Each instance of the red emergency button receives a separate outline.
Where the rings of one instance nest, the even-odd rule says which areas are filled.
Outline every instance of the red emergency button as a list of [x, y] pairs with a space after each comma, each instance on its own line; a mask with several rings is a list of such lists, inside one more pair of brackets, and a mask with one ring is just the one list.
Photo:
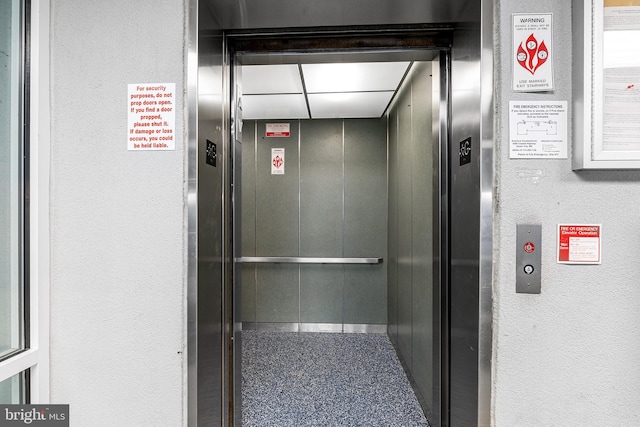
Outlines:
[[524, 251], [527, 253], [533, 253], [535, 250], [535, 245], [531, 242], [526, 242], [524, 245]]

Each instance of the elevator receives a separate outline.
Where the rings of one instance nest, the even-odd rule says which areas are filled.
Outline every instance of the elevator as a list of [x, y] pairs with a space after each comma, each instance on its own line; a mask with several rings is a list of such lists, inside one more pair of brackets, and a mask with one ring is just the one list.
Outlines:
[[[188, 84], [189, 114], [189, 183], [188, 405], [189, 425], [241, 425], [241, 346], [243, 329], [342, 332], [386, 332], [393, 341], [431, 425], [489, 425], [490, 392], [491, 304], [492, 116], [490, 38], [483, 37], [493, 12], [479, 2], [463, 1], [441, 6], [385, 1], [356, 5], [332, 4], [263, 2], [260, 6], [204, 0], [191, 4], [189, 37], [193, 42]], [[360, 62], [403, 62], [410, 64], [383, 117], [362, 119], [342, 118], [324, 119], [321, 126], [308, 119], [244, 119], [242, 69], [251, 65], [297, 64]], [[265, 143], [268, 124], [285, 123], [298, 142], [286, 145], [286, 178], [294, 196], [282, 198], [257, 195], [257, 189], [271, 178], [266, 170], [258, 172], [258, 158], [270, 160], [265, 150], [280, 149], [284, 142]], [[243, 210], [242, 205], [262, 197], [264, 206], [297, 197], [297, 207], [258, 232], [258, 222], [270, 219], [255, 206]], [[258, 275], [280, 285], [288, 276], [298, 304], [260, 312], [259, 299], [276, 306], [286, 293], [257, 285]], [[291, 238], [277, 231], [294, 222], [296, 252], [256, 242]], [[368, 167], [351, 170], [349, 164], [367, 157], [385, 173], [366, 173]], [[307, 140], [334, 140], [334, 148], [314, 152]], [[322, 222], [333, 223], [341, 222], [341, 236], [332, 236], [322, 230]], [[366, 237], [366, 229], [384, 228], [384, 244]], [[378, 224], [366, 211], [383, 210], [386, 224]], [[429, 133], [428, 144], [405, 142], [422, 133]], [[306, 187], [311, 195], [328, 192], [327, 201], [303, 195]], [[425, 121], [422, 109], [428, 104], [431, 113]], [[318, 212], [334, 203], [334, 213]], [[328, 158], [323, 167], [309, 167]], [[365, 286], [377, 284], [377, 294]]]

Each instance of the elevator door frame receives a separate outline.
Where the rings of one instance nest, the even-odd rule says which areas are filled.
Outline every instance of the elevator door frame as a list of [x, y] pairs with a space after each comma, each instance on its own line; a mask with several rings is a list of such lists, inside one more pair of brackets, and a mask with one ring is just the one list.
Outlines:
[[[493, 261], [494, 79], [494, 5], [492, 1], [472, 0], [452, 0], [448, 2], [404, 0], [331, 0], [327, 2], [299, 0], [285, 4], [279, 0], [266, 0], [258, 2], [229, 2], [225, 0], [188, 0], [187, 5], [186, 98], [188, 142], [185, 161], [188, 181], [186, 186], [187, 242], [186, 316], [187, 352], [185, 411], [189, 425], [228, 425], [228, 376], [222, 375], [227, 368], [228, 350], [213, 355], [210, 343], [226, 347], [226, 337], [231, 327], [227, 307], [218, 306], [217, 297], [229, 295], [232, 260], [227, 236], [229, 229], [230, 170], [229, 159], [230, 69], [226, 38], [227, 31], [301, 27], [311, 32], [318, 26], [352, 29], [356, 26], [394, 25], [424, 27], [425, 23], [448, 23], [454, 26], [454, 40], [451, 46], [451, 156], [446, 161], [457, 160], [457, 144], [471, 136], [474, 170], [472, 183], [462, 175], [456, 175], [454, 192], [466, 186], [474, 200], [471, 216], [457, 210], [450, 212], [450, 224], [473, 223], [472, 244], [466, 239], [450, 248], [453, 258], [450, 269], [455, 272], [474, 270], [458, 294], [474, 294], [470, 302], [455, 311], [477, 315], [476, 325], [466, 325], [466, 334], [473, 338], [471, 343], [460, 348], [477, 353], [472, 367], [453, 356], [451, 370], [467, 370], [467, 379], [474, 378], [475, 384], [460, 383], [469, 393], [463, 398], [457, 395], [450, 406], [456, 413], [452, 425], [490, 425], [492, 380]], [[206, 165], [204, 161], [207, 138], [218, 144], [218, 170]], [[214, 277], [199, 267], [212, 265], [217, 269]], [[453, 165], [452, 176], [470, 167]], [[473, 245], [473, 254], [464, 253], [464, 248]]]
[[[438, 108], [437, 118], [434, 118], [434, 166], [439, 172], [439, 178], [433, 187], [434, 207], [434, 232], [437, 236], [437, 257], [434, 243], [434, 282], [439, 285], [434, 287], [434, 331], [438, 330], [438, 336], [434, 338], [434, 361], [433, 378], [434, 400], [438, 408], [429, 408], [432, 412], [428, 414], [437, 425], [448, 426], [449, 403], [448, 372], [448, 304], [447, 297], [448, 257], [447, 253], [448, 219], [448, 182], [450, 87], [450, 26], [443, 25], [438, 28], [411, 30], [390, 27], [347, 32], [335, 29], [327, 30], [289, 30], [284, 34], [273, 30], [266, 34], [240, 33], [227, 35], [227, 40], [230, 75], [230, 130], [232, 174], [233, 225], [232, 238], [234, 245], [232, 252], [235, 258], [240, 257], [239, 246], [240, 236], [236, 229], [241, 226], [239, 209], [241, 176], [238, 172], [241, 162], [241, 133], [241, 111], [238, 107], [238, 93], [241, 89], [240, 69], [250, 57], [249, 64], [281, 63], [277, 55], [287, 55], [289, 62], [302, 58], [320, 58], [324, 62], [331, 62], [334, 57], [344, 61], [345, 55], [367, 54], [369, 59], [390, 61], [411, 57], [419, 61], [421, 57], [437, 57], [439, 85], [439, 98], [435, 103]], [[229, 364], [241, 365], [241, 320], [238, 316], [240, 312], [240, 270], [234, 262], [232, 284], [235, 309], [232, 322], [234, 334], [230, 347], [234, 348], [233, 355], [229, 355]], [[236, 426], [241, 424], [241, 368], [230, 369], [235, 399], [233, 406]]]

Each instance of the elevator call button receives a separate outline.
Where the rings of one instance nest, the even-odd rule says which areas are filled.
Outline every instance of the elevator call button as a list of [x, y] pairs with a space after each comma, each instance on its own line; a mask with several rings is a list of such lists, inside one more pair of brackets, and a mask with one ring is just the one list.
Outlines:
[[517, 224], [516, 269], [516, 293], [522, 293], [539, 294], [541, 290], [541, 225], [537, 224]]

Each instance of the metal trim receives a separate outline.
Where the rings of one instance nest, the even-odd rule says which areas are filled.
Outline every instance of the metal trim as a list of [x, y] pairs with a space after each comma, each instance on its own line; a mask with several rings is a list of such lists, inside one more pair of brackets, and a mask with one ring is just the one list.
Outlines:
[[18, 77], [21, 87], [21, 93], [19, 97], [20, 111], [19, 116], [22, 126], [19, 132], [19, 152], [22, 162], [18, 168], [19, 177], [23, 177], [19, 183], [21, 199], [19, 206], [20, 219], [18, 225], [23, 235], [18, 243], [22, 256], [20, 268], [21, 278], [18, 293], [22, 318], [19, 333], [21, 337], [20, 348], [27, 349], [32, 348], [31, 331], [31, 314], [32, 308], [30, 303], [32, 282], [31, 277], [31, 201], [30, 197], [31, 191], [31, 70], [31, 2], [27, 0], [19, 5], [20, 23], [19, 36], [20, 73]]
[[198, 315], [197, 246], [197, 196], [198, 112], [198, 30], [199, 0], [189, 0], [187, 14], [188, 51], [186, 57], [187, 62], [186, 73], [186, 97], [185, 102], [188, 113], [186, 116], [187, 146], [185, 159], [187, 172], [187, 252], [186, 256], [187, 268], [186, 293], [187, 330], [186, 357], [187, 368], [186, 391], [184, 399], [187, 422], [188, 426], [197, 426], [198, 419], [198, 383], [197, 344], [198, 330], [197, 319]]
[[339, 333], [343, 331], [343, 325], [339, 323], [299, 323], [299, 332], [309, 332], [316, 333], [320, 332], [335, 333]]
[[286, 332], [301, 332], [324, 333], [356, 333], [379, 334], [387, 334], [387, 324], [351, 324], [329, 323], [308, 323], [268, 322], [243, 322], [242, 327], [245, 331]]
[[279, 263], [302, 264], [379, 264], [383, 262], [383, 258], [332, 258], [310, 257], [237, 257], [234, 262], [241, 263]]
[[494, 76], [493, 59], [494, 47], [493, 43], [494, 15], [494, 9], [493, 2], [483, 1], [481, 5], [481, 44], [480, 75], [481, 79], [480, 90], [481, 113], [480, 134], [481, 141], [480, 164], [480, 189], [481, 193], [480, 204], [479, 290], [478, 355], [478, 425], [492, 425], [492, 364], [493, 336], [492, 332], [493, 318], [493, 199], [494, 141]]
[[449, 367], [448, 358], [449, 329], [448, 316], [448, 292], [447, 287], [449, 275], [447, 266], [449, 262], [448, 241], [449, 216], [448, 159], [449, 130], [450, 116], [449, 112], [450, 104], [450, 78], [451, 72], [449, 52], [441, 51], [439, 57], [432, 62], [432, 86], [433, 92], [432, 99], [433, 163], [432, 167], [438, 172], [438, 178], [433, 181], [433, 252], [434, 256], [432, 260], [433, 270], [433, 326], [434, 330], [433, 351], [433, 399], [430, 416], [435, 425], [443, 425], [447, 418], [449, 399], [448, 371]]
[[343, 333], [357, 333], [380, 334], [387, 334], [387, 324], [343, 324]]

